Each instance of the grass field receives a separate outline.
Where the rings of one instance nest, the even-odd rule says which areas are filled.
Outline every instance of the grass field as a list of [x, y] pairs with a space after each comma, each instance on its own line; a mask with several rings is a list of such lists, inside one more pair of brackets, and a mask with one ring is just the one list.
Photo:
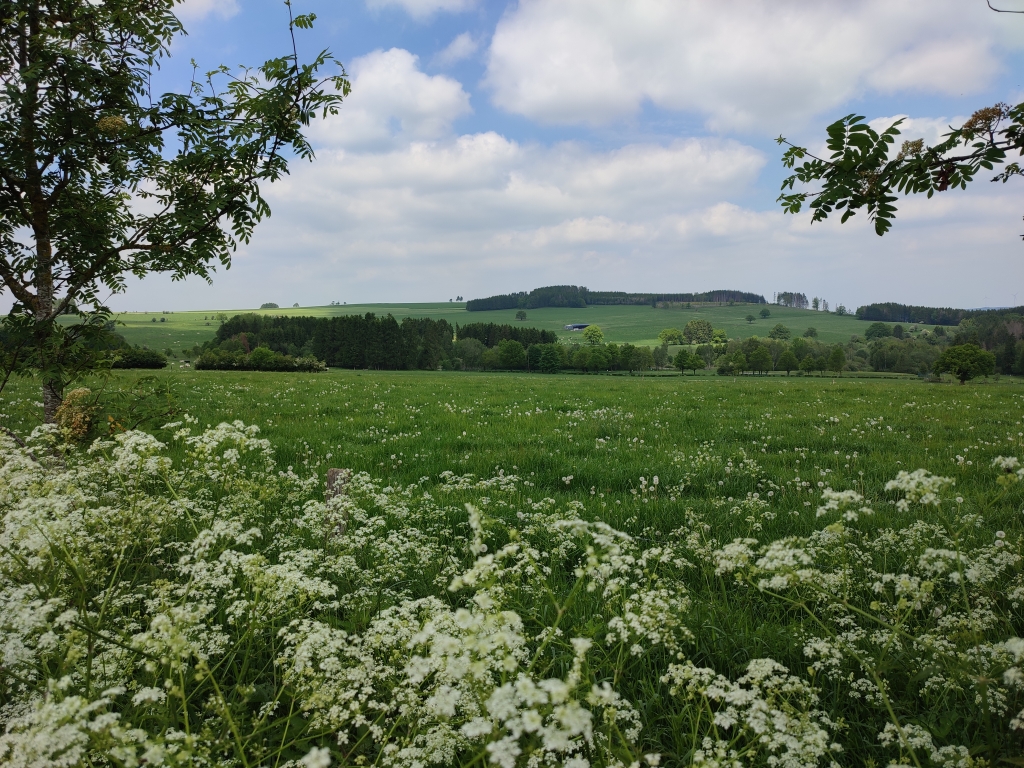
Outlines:
[[[349, 596], [332, 608], [298, 614], [373, 642], [375, 681], [394, 664], [393, 682], [368, 682], [367, 696], [406, 702], [379, 713], [359, 695], [343, 699], [381, 725], [374, 739], [334, 711], [355, 678], [310, 678], [286, 695], [312, 697], [302, 728], [344, 732], [349, 742], [304, 740], [325, 746], [339, 765], [403, 763], [381, 746], [390, 738], [399, 750], [452, 738], [448, 764], [483, 764], [493, 755], [523, 766], [528, 755], [586, 755], [591, 765], [627, 765], [652, 752], [674, 767], [732, 752], [738, 764], [824, 765], [991, 766], [1019, 757], [1024, 742], [1010, 720], [1024, 704], [1017, 637], [1024, 632], [1024, 485], [993, 465], [993, 458], [1024, 456], [1024, 383], [1013, 378], [961, 386], [920, 382], [815, 378], [632, 377], [336, 371], [312, 375], [161, 371], [197, 430], [237, 419], [257, 427], [275, 450], [279, 469], [320, 479], [330, 466], [368, 473], [355, 487], [348, 534], [325, 546], [328, 559]], [[419, 638], [386, 609], [436, 597], [433, 610], [515, 611], [526, 627], [502, 630], [524, 638], [525, 661], [507, 658], [470, 687], [439, 671], [408, 688], [401, 672], [418, 640], [391, 646], [385, 637]], [[474, 742], [458, 724], [505, 682], [539, 677], [562, 680], [594, 718], [594, 742], [570, 748], [499, 718]], [[24, 435], [39, 417], [35, 388], [23, 380], [10, 385], [0, 405], [6, 426]], [[237, 489], [203, 492], [227, 509], [248, 509], [255, 491]], [[307, 536], [272, 515], [258, 524], [276, 531], [272, 547]], [[179, 466], [191, 453], [170, 431], [156, 431]], [[331, 632], [325, 629], [301, 647], [315, 658]], [[476, 591], [475, 603], [446, 588], [456, 574], [472, 567], [453, 582]], [[436, 702], [453, 691], [461, 703], [439, 716]], [[553, 702], [536, 715], [568, 727]], [[293, 519], [308, 527], [309, 514], [289, 495]], [[476, 647], [480, 630], [467, 629], [455, 647]], [[632, 538], [610, 539], [596, 525], [603, 522]], [[290, 647], [274, 646], [278, 665], [289, 664]], [[124, 388], [137, 377], [125, 372], [107, 386]], [[575, 636], [594, 644], [582, 659]], [[285, 637], [283, 618], [266, 637]], [[479, 521], [463, 509], [468, 501], [482, 512]], [[239, 739], [226, 737], [224, 750], [238, 749]]]
[[[541, 477], [545, 493], [564, 493], [561, 477], [573, 473], [576, 486], [603, 486], [622, 494], [634, 487], [640, 474], [657, 474], [671, 483], [674, 451], [713, 440], [723, 455], [749, 446], [772, 433], [769, 464], [788, 465], [795, 449], [857, 451], [870, 460], [844, 469], [845, 461], [827, 460], [838, 484], [859, 483], [861, 469], [881, 483], [898, 463], [947, 472], [971, 434], [994, 435], [1019, 405], [1024, 385], [1014, 377], [962, 388], [916, 381], [774, 376], [762, 379], [703, 376], [542, 376], [538, 374], [397, 372], [341, 372], [311, 375], [174, 371], [157, 373], [160, 380], [171, 382], [183, 408], [207, 425], [237, 419], [257, 425], [274, 444], [283, 463], [324, 468], [329, 452], [336, 463], [404, 484], [451, 469], [485, 475], [497, 466], [515, 466]], [[25, 380], [12, 382], [0, 406], [14, 429], [25, 433], [37, 417], [35, 385]], [[882, 417], [893, 430], [857, 438], [833, 426], [823, 431], [822, 421], [842, 408], [842, 427]], [[608, 411], [604, 419], [587, 415], [575, 430], [565, 427], [566, 415], [582, 409], [588, 413]], [[921, 419], [918, 402], [927, 398], [940, 420]], [[111, 380], [114, 388], [139, 376], [121, 372]], [[598, 437], [613, 438], [616, 452], [595, 443]], [[538, 408], [542, 411], [526, 418], [517, 414]], [[994, 449], [1004, 450], [997, 437], [990, 437]]]
[[[581, 309], [547, 308], [529, 310], [524, 325], [558, 332], [563, 339], [578, 338], [578, 334], [564, 331], [563, 325], [584, 322], [600, 325], [608, 342], [656, 345], [659, 331], [672, 327], [682, 328], [690, 318], [704, 318], [710, 320], [715, 328], [724, 328], [731, 338], [745, 338], [751, 335], [765, 336], [774, 324], [781, 322], [789, 327], [794, 336], [800, 335], [811, 325], [818, 330], [820, 340], [827, 343], [847, 342], [852, 334], [862, 335], [869, 323], [849, 316], [770, 306], [771, 317], [762, 320], [758, 315], [762, 306], [754, 305], [700, 307], [690, 310], [641, 306], [594, 306]], [[182, 351], [211, 338], [219, 324], [218, 315], [234, 316], [243, 310], [209, 312], [127, 313], [118, 316], [119, 330], [131, 343], [162, 350], [171, 348], [178, 357]], [[332, 316], [372, 312], [378, 315], [392, 314], [400, 320], [405, 317], [432, 317], [463, 325], [473, 322], [517, 323], [514, 310], [466, 312], [463, 304], [433, 303], [429, 304], [378, 304], [278, 309], [261, 311], [270, 314], [313, 316]], [[744, 319], [749, 313], [758, 317], [754, 323], [747, 323]]]

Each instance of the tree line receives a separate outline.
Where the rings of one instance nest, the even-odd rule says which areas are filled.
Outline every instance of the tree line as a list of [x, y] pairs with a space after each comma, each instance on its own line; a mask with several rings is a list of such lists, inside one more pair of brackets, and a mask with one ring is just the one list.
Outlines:
[[743, 303], [766, 304], [765, 298], [760, 294], [731, 290], [717, 290], [700, 293], [633, 293], [609, 291], [590, 291], [586, 287], [566, 285], [542, 287], [529, 292], [519, 292], [469, 300], [466, 305], [467, 311], [482, 311], [512, 309], [529, 309], [545, 307], [576, 307], [581, 308], [592, 305], [656, 305], [660, 303]]
[[457, 339], [472, 338], [478, 340], [487, 347], [494, 347], [504, 340], [515, 340], [525, 347], [536, 344], [550, 344], [557, 343], [558, 337], [555, 332], [530, 327], [526, 328], [507, 324], [485, 323], [472, 323], [464, 326], [456, 324], [455, 331]]
[[[405, 318], [400, 322], [391, 315], [381, 317], [368, 313], [364, 316], [355, 315], [326, 318], [304, 317], [277, 317], [253, 314], [237, 315], [222, 323], [212, 340], [204, 346], [196, 364], [198, 369], [245, 369], [252, 366], [252, 354], [263, 358], [261, 370], [288, 370], [288, 365], [309, 367], [311, 360], [333, 367], [389, 370], [412, 369], [435, 369], [451, 358], [454, 329], [447, 321], [428, 318]], [[272, 358], [260, 349], [265, 349], [277, 358]]]
[[856, 318], [862, 320], [893, 323], [917, 323], [931, 325], [956, 326], [965, 318], [971, 315], [971, 311], [960, 309], [931, 307], [908, 305], [891, 302], [875, 303], [859, 307], [856, 311]]

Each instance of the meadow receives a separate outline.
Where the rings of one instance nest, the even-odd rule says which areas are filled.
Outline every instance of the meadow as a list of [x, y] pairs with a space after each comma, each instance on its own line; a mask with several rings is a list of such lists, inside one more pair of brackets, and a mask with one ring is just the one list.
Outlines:
[[[0, 740], [0, 757], [15, 764], [64, 727], [67, 749], [118, 751], [155, 764], [229, 760], [245, 765], [571, 765], [823, 765], [992, 766], [1021, 757], [1024, 698], [1024, 483], [1024, 385], [1010, 378], [961, 386], [906, 380], [782, 377], [634, 377], [333, 371], [315, 375], [173, 371], [156, 375], [174, 391], [179, 411], [149, 439], [121, 435], [88, 453], [69, 452], [60, 480], [49, 479], [8, 440], [0, 460], [5, 662], [0, 674], [0, 703], [13, 724]], [[15, 381], [0, 400], [3, 425], [24, 436], [40, 419], [32, 382]], [[324, 475], [331, 466], [353, 471], [346, 492], [324, 504]], [[139, 377], [124, 371], [101, 386], [124, 391]]]
[[[221, 316], [228, 317], [244, 312], [321, 317], [371, 313], [382, 316], [390, 313], [400, 320], [406, 317], [444, 319], [454, 325], [480, 322], [519, 324], [557, 332], [562, 340], [579, 339], [579, 334], [565, 331], [565, 324], [586, 322], [600, 325], [607, 342], [658, 345], [658, 333], [667, 328], [682, 328], [689, 319], [707, 318], [715, 328], [725, 329], [730, 337], [741, 339], [754, 335], [765, 337], [778, 321], [788, 326], [795, 337], [810, 327], [817, 328], [819, 340], [828, 343], [847, 343], [852, 335], [863, 335], [870, 323], [852, 317], [769, 305], [771, 316], [765, 320], [758, 316], [764, 305], [697, 306], [689, 310], [680, 307], [618, 306], [592, 306], [580, 309], [564, 308], [546, 308], [527, 310], [527, 321], [516, 321], [515, 310], [466, 312], [462, 303], [440, 303], [342, 305], [264, 310], [218, 310], [195, 312], [132, 312], [117, 315], [118, 331], [131, 343], [161, 350], [172, 348], [176, 357], [184, 356], [186, 350], [213, 338]], [[752, 324], [744, 319], [749, 313], [757, 318]]]

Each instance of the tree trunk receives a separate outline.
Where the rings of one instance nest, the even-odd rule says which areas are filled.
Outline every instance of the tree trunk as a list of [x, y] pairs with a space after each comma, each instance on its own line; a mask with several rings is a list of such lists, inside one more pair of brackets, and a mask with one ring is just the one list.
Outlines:
[[49, 236], [48, 207], [43, 203], [38, 206], [40, 215], [36, 215], [36, 249], [38, 266], [35, 277], [36, 297], [35, 317], [37, 331], [36, 336], [39, 347], [39, 361], [43, 374], [42, 392], [44, 408], [44, 421], [49, 424], [54, 423], [56, 412], [63, 399], [64, 382], [59, 374], [53, 373], [47, 349], [51, 330], [51, 324], [54, 320], [54, 293], [52, 263], [52, 246]]

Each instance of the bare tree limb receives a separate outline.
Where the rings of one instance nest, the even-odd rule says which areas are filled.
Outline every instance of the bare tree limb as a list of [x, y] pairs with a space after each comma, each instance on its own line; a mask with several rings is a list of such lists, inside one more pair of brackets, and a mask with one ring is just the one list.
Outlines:
[[30, 449], [28, 448], [26, 443], [14, 432], [5, 426], [0, 426], [0, 429], [18, 444], [34, 462], [39, 463], [38, 459]]
[[1009, 10], [996, 8], [992, 6], [990, 0], [986, 0], [989, 9], [995, 12], [1001, 13], [1024, 14], [1024, 10]]

